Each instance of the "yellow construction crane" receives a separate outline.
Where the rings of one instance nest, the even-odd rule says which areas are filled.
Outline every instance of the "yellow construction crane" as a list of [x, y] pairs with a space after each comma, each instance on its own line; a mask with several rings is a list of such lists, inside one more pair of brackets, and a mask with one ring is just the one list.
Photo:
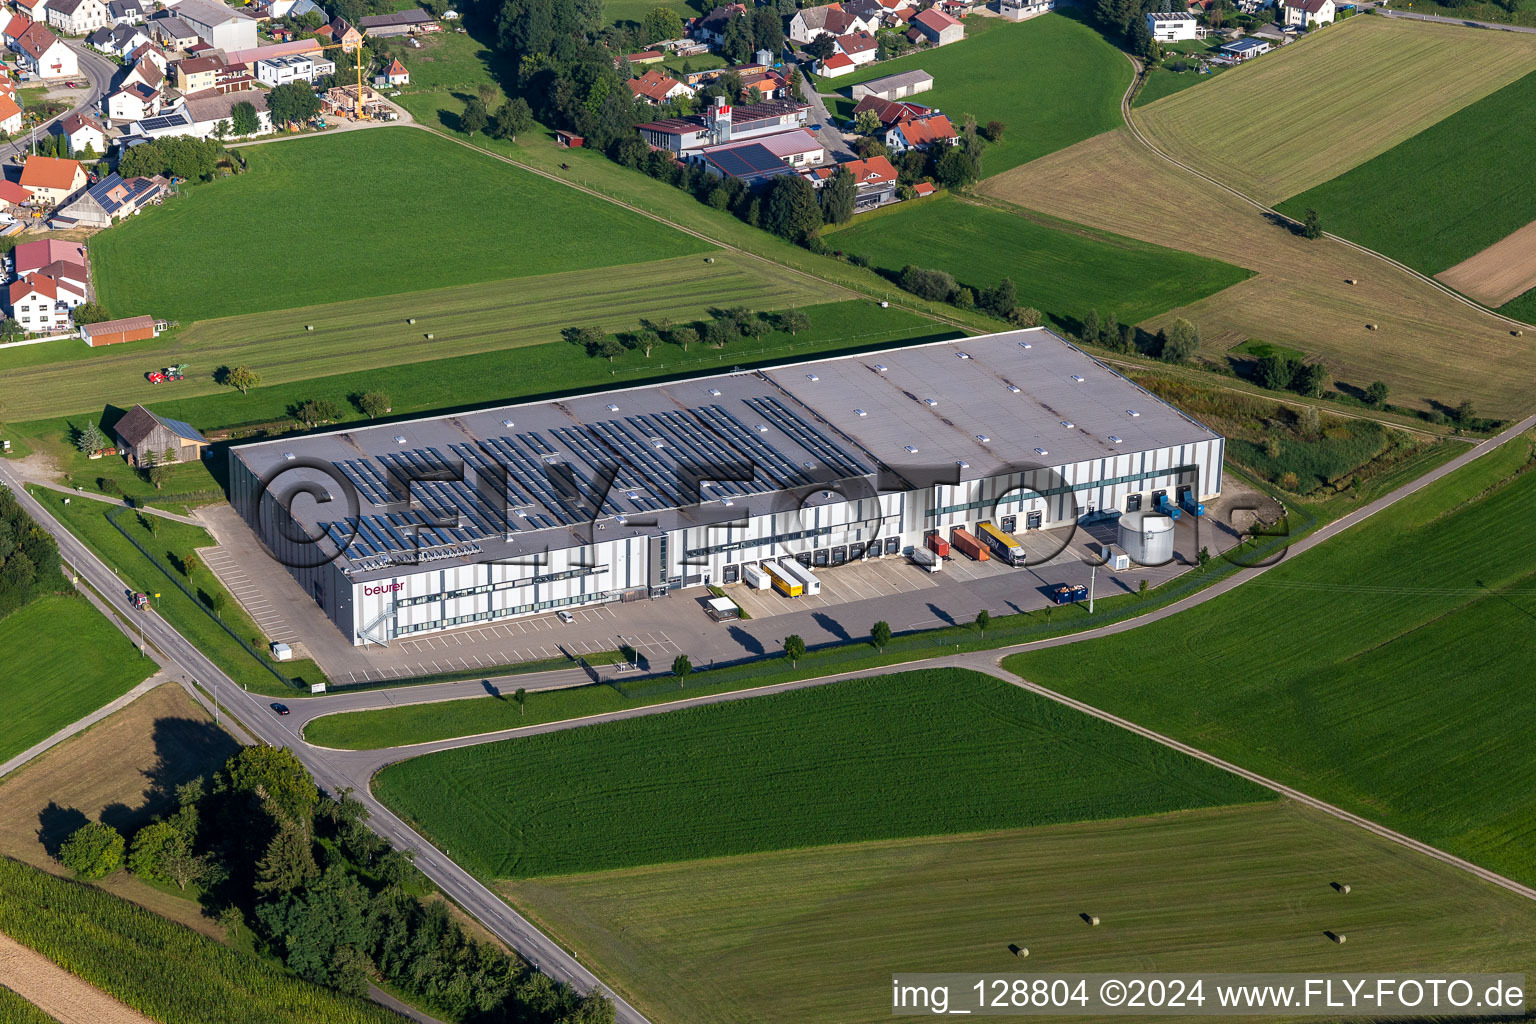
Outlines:
[[357, 45], [349, 47], [346, 43], [339, 43], [319, 46], [319, 50], [341, 49], [345, 52], [350, 49], [355, 55], [355, 61], [357, 77], [357, 87], [356, 102], [353, 113], [353, 120], [364, 120], [368, 119], [364, 111], [361, 56], [363, 48], [360, 40]]

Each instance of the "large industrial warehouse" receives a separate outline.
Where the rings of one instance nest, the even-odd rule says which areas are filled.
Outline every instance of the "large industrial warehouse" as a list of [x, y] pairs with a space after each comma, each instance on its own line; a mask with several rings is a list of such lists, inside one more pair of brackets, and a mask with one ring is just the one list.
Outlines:
[[790, 557], [815, 568], [909, 551], [929, 534], [985, 523], [1019, 536], [1072, 523], [1088, 513], [1149, 508], [1158, 492], [1208, 500], [1220, 493], [1224, 439], [1047, 330], [1038, 328], [743, 372], [250, 444], [231, 449], [230, 494], [237, 510], [355, 645], [580, 605], [646, 599], [682, 587], [737, 581], [743, 566]]

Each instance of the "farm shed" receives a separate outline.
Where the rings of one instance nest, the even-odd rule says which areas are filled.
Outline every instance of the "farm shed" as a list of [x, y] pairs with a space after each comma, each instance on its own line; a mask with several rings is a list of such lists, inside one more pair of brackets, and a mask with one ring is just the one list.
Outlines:
[[79, 328], [80, 335], [89, 347], [97, 347], [153, 338], [158, 336], [162, 325], [151, 316], [144, 315], [135, 317], [108, 321], [84, 325]]
[[209, 441], [186, 422], [158, 416], [142, 405], [136, 405], [113, 426], [119, 450], [132, 465], [143, 468], [164, 463], [165, 452], [169, 451], [174, 454], [176, 462], [197, 461]]

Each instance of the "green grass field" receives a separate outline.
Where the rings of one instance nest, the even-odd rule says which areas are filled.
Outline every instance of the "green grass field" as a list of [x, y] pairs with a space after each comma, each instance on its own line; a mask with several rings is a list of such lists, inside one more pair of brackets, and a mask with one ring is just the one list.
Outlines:
[[0, 621], [0, 651], [6, 652], [6, 671], [0, 682], [0, 698], [7, 709], [0, 721], [0, 763], [129, 691], [156, 669], [154, 662], [143, 658], [133, 644], [84, 598], [71, 595], [51, 595], [37, 599]]
[[144, 313], [186, 321], [576, 270], [640, 263], [706, 251], [710, 245], [413, 128], [384, 128], [248, 148], [249, 173], [194, 188], [162, 208], [103, 233], [93, 241], [93, 268], [101, 301], [117, 316]]
[[1536, 159], [1536, 124], [1526, 114], [1536, 103], [1536, 74], [1530, 74], [1470, 105], [1380, 155], [1327, 182], [1291, 198], [1276, 208], [1299, 219], [1309, 207], [1318, 210], [1326, 229], [1381, 252], [1430, 275], [1440, 273], [1536, 219], [1536, 192], [1529, 187], [1530, 168]]
[[[1422, 969], [1531, 970], [1536, 964], [1536, 907], [1522, 898], [1293, 803], [1275, 803], [957, 837], [857, 844], [502, 884], [504, 893], [654, 1021], [728, 1020], [742, 1024], [878, 1024], [889, 1019], [892, 970], [1019, 973], [1071, 971], [1398, 971]], [[1078, 914], [1098, 914], [1103, 924], [1089, 929]], [[1030, 949], [1027, 962], [1012, 956], [1010, 943]], [[1334, 945], [1323, 930], [1345, 933], [1347, 944]], [[1347, 881], [1354, 891], [1342, 897], [1330, 884]]]
[[1133, 108], [1139, 108], [1194, 86], [1211, 80], [1224, 70], [1215, 66], [1210, 73], [1202, 74], [1192, 68], [1182, 72], [1176, 72], [1164, 67], [1156, 67], [1148, 75], [1146, 81], [1133, 102]]
[[[743, 365], [874, 346], [940, 340], [962, 333], [896, 306], [884, 310], [869, 300], [801, 306], [812, 321], [812, 329], [793, 336], [775, 332], [718, 350], [695, 344], [686, 352], [670, 344], [659, 347], [648, 359], [638, 350], [627, 351], [610, 363], [562, 341], [547, 340], [559, 330], [551, 323], [538, 332], [539, 342], [462, 355], [306, 377], [297, 369], [269, 379], [264, 373], [263, 385], [244, 396], [228, 388], [198, 387], [195, 380], [179, 382], [193, 387], [164, 386], [151, 397], [112, 394], [113, 405], [124, 408], [141, 397], [158, 412], [192, 422], [204, 430], [284, 420], [288, 406], [319, 396], [336, 401], [348, 419], [362, 416], [347, 397], [375, 389], [390, 395], [395, 415], [474, 404], [488, 404], [584, 389], [604, 389]], [[21, 422], [8, 436], [64, 438], [66, 419]], [[370, 352], [366, 327], [337, 327], [336, 332], [362, 344], [349, 362], [363, 363]], [[52, 386], [64, 388], [67, 379], [86, 380], [88, 368], [74, 362], [47, 376]], [[64, 466], [89, 481], [100, 462], [61, 457]], [[574, 310], [566, 325], [592, 323], [591, 317]], [[307, 366], [302, 349], [295, 347], [292, 358]], [[616, 330], [623, 321], [608, 318], [603, 325]], [[79, 426], [87, 416], [68, 417], [67, 422]], [[381, 328], [375, 336], [387, 339], [389, 331]], [[457, 336], [444, 338], [446, 345], [455, 345]], [[88, 411], [101, 416], [100, 403]]]
[[[151, 341], [96, 350], [69, 340], [0, 352], [0, 371], [9, 384], [0, 400], [0, 417], [21, 422], [71, 412], [100, 411], [106, 402], [127, 407], [217, 393], [253, 404], [215, 381], [219, 366], [247, 363], [261, 374], [264, 386], [286, 384], [353, 371], [434, 362], [475, 353], [509, 354], [513, 349], [559, 341], [563, 327], [599, 322], [613, 331], [634, 329], [642, 318], [695, 319], [716, 305], [741, 305], [762, 311], [843, 299], [849, 292], [735, 254], [717, 251], [711, 264], [694, 255], [624, 268], [578, 271], [324, 304], [291, 310], [203, 321]], [[148, 369], [180, 362], [189, 364], [186, 381], [152, 385], [144, 375]], [[416, 384], [430, 386], [446, 371], [419, 365], [406, 372]], [[481, 378], [474, 382], [482, 394], [493, 381]], [[214, 425], [194, 418], [199, 428]]]
[[374, 780], [374, 792], [483, 877], [528, 877], [868, 839], [939, 834], [1117, 816], [1265, 799], [1267, 794], [1253, 785], [990, 677], [957, 670], [935, 670], [878, 677], [429, 755], [383, 769]]
[[1528, 73], [1536, 61], [1536, 35], [1469, 31], [1460, 26], [1361, 16], [1333, 26], [1214, 80], [1206, 89], [1187, 90], [1139, 110], [1135, 119], [1163, 150], [1261, 202], [1272, 203], [1328, 181]]
[[827, 236], [829, 246], [868, 258], [874, 266], [896, 273], [906, 262], [950, 272], [959, 283], [978, 289], [991, 286], [1007, 275], [1015, 282], [1020, 304], [1033, 306], [1059, 321], [1071, 321], [1095, 307], [1103, 314], [1114, 312], [1122, 322], [1136, 323], [1200, 299], [1247, 278], [1249, 272], [1221, 262], [1021, 211], [1017, 214], [948, 197], [858, 220], [850, 227]]
[[1048, 14], [1020, 24], [984, 18], [966, 19], [966, 40], [945, 47], [874, 64], [847, 76], [818, 81], [822, 92], [837, 91], [843, 99], [830, 104], [835, 115], [849, 117], [854, 103], [846, 97], [852, 84], [910, 70], [924, 69], [934, 77], [934, 90], [915, 97], [914, 102], [942, 109], [958, 126], [963, 114], [973, 114], [981, 124], [1000, 119], [1007, 127], [1003, 140], [987, 149], [983, 173], [996, 174], [1120, 125], [1119, 103], [1133, 76], [1129, 62], [1094, 29], [1063, 14]]
[[1533, 656], [1532, 621], [1536, 616], [1536, 538], [1513, 529], [1536, 494], [1531, 441], [1523, 437], [1226, 596], [1122, 636], [1008, 658], [1006, 666], [1029, 679], [1143, 724], [1524, 882], [1536, 881], [1536, 758], [1519, 727]]
[[[258, 650], [264, 650], [268, 640], [208, 568], [199, 568], [188, 585], [198, 597], [189, 597], [172, 583], [172, 578], [148, 559], [105, 517], [114, 506], [82, 499], [65, 506], [63, 493], [34, 487], [28, 489], [65, 526], [118, 573], [125, 589], [160, 594], [153, 607], [166, 619], [238, 682], [255, 692], [291, 696], [296, 691], [286, 687], [220, 627], [204, 609], [213, 593], [225, 594], [222, 621]], [[209, 534], [196, 526], [160, 519], [154, 534], [150, 534], [137, 515], [129, 513], [117, 519], [125, 530], [176, 574], [182, 557], [215, 543]], [[306, 685], [325, 680], [315, 662], [305, 659], [283, 663], [281, 671]]]

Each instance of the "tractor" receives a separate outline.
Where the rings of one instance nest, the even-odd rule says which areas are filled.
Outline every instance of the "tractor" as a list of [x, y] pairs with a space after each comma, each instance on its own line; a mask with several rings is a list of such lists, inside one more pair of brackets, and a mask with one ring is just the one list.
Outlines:
[[178, 364], [174, 366], [152, 371], [146, 374], [148, 380], [152, 383], [158, 383], [183, 380], [187, 369], [187, 364]]

